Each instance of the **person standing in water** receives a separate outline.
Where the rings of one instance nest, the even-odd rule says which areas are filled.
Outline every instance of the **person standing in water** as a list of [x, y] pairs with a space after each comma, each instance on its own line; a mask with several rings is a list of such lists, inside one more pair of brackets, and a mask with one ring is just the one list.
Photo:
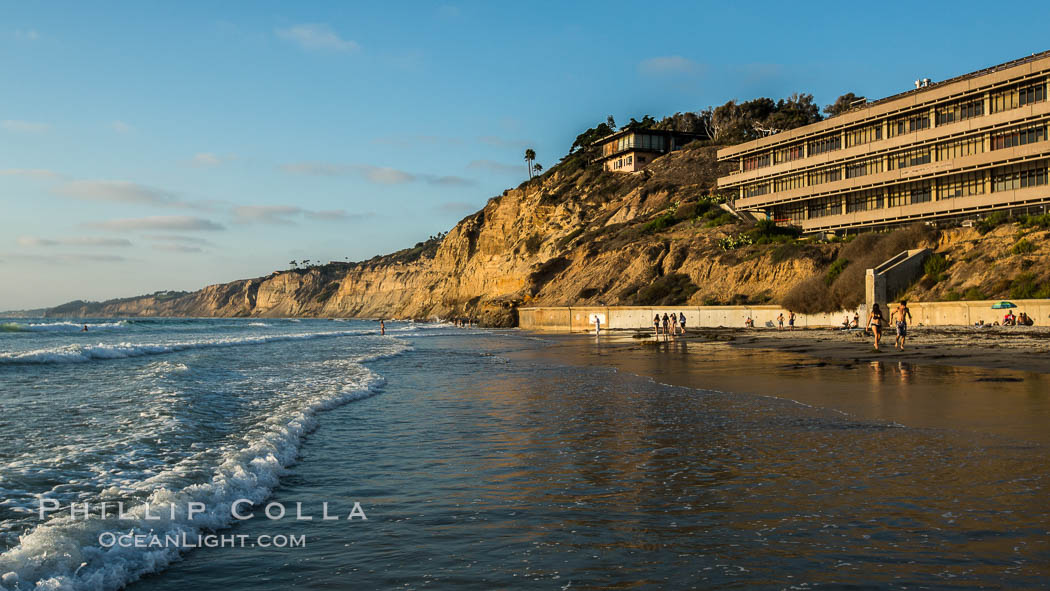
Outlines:
[[794, 330], [796, 316], [794, 312], [790, 312], [789, 319], [789, 328], [790, 330]]
[[777, 318], [778, 324], [778, 330], [783, 330], [784, 326], [784, 317], [783, 313], [780, 313]]
[[380, 321], [381, 335], [385, 335], [385, 322], [382, 320]]
[[874, 340], [874, 347], [875, 351], [879, 351], [879, 345], [882, 335], [882, 325], [883, 317], [878, 303], [874, 303], [866, 326], [866, 330], [870, 328], [873, 332]]
[[88, 326], [85, 324], [84, 324], [81, 332], [88, 332]]
[[595, 335], [598, 336], [600, 335], [601, 325], [601, 318], [599, 315], [595, 314], [593, 318], [593, 321], [595, 325]]
[[910, 311], [905, 300], [902, 299], [894, 313], [894, 317], [896, 330], [896, 337], [895, 348], [903, 352], [907, 334], [907, 325], [911, 318]]

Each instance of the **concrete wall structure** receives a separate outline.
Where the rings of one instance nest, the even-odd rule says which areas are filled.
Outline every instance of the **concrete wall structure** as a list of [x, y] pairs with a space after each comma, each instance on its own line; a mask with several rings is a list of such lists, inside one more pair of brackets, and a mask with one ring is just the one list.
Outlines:
[[737, 171], [718, 180], [719, 187], [736, 194], [733, 204], [737, 209], [802, 227], [805, 232], [826, 232], [940, 218], [982, 215], [986, 212], [1008, 209], [1044, 213], [1050, 203], [1048, 123], [1050, 119], [1050, 104], [1047, 100], [1047, 79], [1050, 74], [1050, 52], [1046, 52], [858, 106], [824, 121], [719, 150], [719, 161], [736, 163]]
[[[663, 307], [629, 306], [589, 307], [535, 307], [519, 309], [519, 327], [528, 330], [555, 332], [593, 332], [595, 326], [590, 322], [591, 314], [603, 314], [607, 322], [602, 328], [617, 329], [637, 329], [652, 330], [653, 315], [673, 312], [686, 314], [687, 327], [718, 327], [743, 328], [748, 317], [753, 318], [756, 328], [776, 328], [778, 315], [783, 313], [786, 319], [790, 313], [779, 306], [673, 306]], [[997, 301], [983, 301], [937, 302], [909, 302], [914, 325], [939, 326], [971, 326], [982, 319], [987, 325], [1002, 320], [1007, 310], [995, 310], [990, 307]], [[860, 314], [862, 326], [867, 319], [866, 306], [855, 310], [827, 314], [796, 315], [796, 327], [839, 327], [846, 315]], [[1036, 326], [1050, 326], [1050, 300], [1012, 300], [1018, 306], [1013, 310], [1016, 315], [1024, 311], [1035, 320]]]
[[878, 303], [884, 311], [889, 301], [905, 291], [914, 281], [923, 275], [923, 263], [931, 251], [927, 249], [912, 249], [898, 254], [875, 268], [866, 270], [865, 285], [865, 308], [871, 310], [874, 303]]

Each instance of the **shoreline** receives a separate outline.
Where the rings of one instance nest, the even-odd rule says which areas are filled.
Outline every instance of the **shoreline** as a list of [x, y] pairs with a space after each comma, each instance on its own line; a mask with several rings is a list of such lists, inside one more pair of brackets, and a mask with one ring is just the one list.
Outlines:
[[[933, 365], [1010, 370], [1050, 374], [1050, 330], [1045, 327], [937, 327], [909, 326], [905, 351], [894, 350], [895, 333], [892, 328], [885, 328], [879, 351], [874, 350], [872, 337], [859, 330], [848, 331], [832, 328], [797, 328], [793, 330], [730, 328], [691, 328], [685, 337], [680, 336], [674, 341], [655, 341], [651, 331], [627, 330], [603, 330], [601, 339], [614, 342], [628, 342], [656, 347], [677, 343], [719, 343], [735, 349], [765, 350], [806, 355], [826, 362], [900, 362], [918, 365]], [[550, 333], [535, 332], [540, 336]]]

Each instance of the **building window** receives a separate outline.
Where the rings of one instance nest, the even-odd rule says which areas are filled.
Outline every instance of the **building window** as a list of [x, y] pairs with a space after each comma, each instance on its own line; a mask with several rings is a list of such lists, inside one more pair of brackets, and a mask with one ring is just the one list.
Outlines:
[[805, 146], [801, 144], [776, 150], [774, 154], [774, 163], [780, 163], [794, 161], [805, 157]]
[[883, 157], [876, 157], [848, 164], [845, 166], [846, 174], [846, 178], [854, 178], [883, 172]]
[[990, 112], [995, 113], [1012, 109], [1046, 100], [1046, 81], [1042, 80], [1037, 82], [1028, 82], [991, 93], [990, 98]]
[[937, 200], [984, 194], [984, 183], [985, 173], [981, 171], [951, 176], [937, 181]]
[[808, 143], [808, 154], [811, 156], [840, 149], [842, 139], [840, 135], [837, 134], [812, 141]]
[[806, 218], [806, 206], [802, 203], [794, 203], [776, 207], [773, 209], [772, 216], [775, 221], [779, 223], [786, 223], [800, 225]]
[[743, 167], [744, 171], [751, 171], [770, 166], [771, 162], [771, 154], [767, 152], [763, 154], [748, 157], [743, 160]]
[[871, 125], [850, 130], [845, 133], [846, 143], [846, 147], [851, 147], [868, 143], [882, 139], [882, 123], [874, 125]]
[[888, 137], [895, 137], [901, 135], [930, 128], [930, 113], [925, 111], [920, 113], [899, 117], [889, 121], [888, 128]]
[[993, 168], [992, 177], [993, 192], [1008, 191], [1043, 185], [1047, 185], [1047, 160], [1032, 163]]
[[1004, 149], [1036, 142], [1045, 141], [1047, 129], [1045, 124], [1017, 128], [992, 135], [990, 144], [992, 150]]
[[629, 165], [633, 164], [633, 156], [628, 156], [626, 159], [626, 164]]
[[883, 208], [884, 202], [884, 197], [882, 189], [872, 189], [850, 194], [846, 198], [846, 207], [847, 213], [852, 213]]
[[983, 115], [983, 99], [979, 99], [952, 103], [936, 108], [936, 125], [943, 125], [964, 120]]
[[893, 186], [888, 190], [887, 197], [887, 207], [895, 207], [928, 202], [932, 200], [932, 186], [930, 181], [920, 181]]
[[830, 182], [840, 181], [842, 177], [842, 169], [839, 167], [832, 167], [812, 172], [808, 174], [809, 185], [812, 186]]
[[802, 174], [796, 174], [775, 179], [774, 184], [774, 191], [779, 192], [791, 190], [804, 187], [805, 185], [806, 175]]
[[810, 219], [815, 218], [824, 217], [832, 215], [840, 215], [842, 212], [842, 197], [838, 196], [828, 197], [812, 200], [807, 202], [808, 208], [808, 214]]
[[931, 148], [925, 147], [895, 154], [890, 156], [888, 163], [888, 170], [900, 169], [919, 165], [931, 163]]
[[752, 197], [764, 195], [769, 193], [771, 188], [769, 181], [764, 183], [758, 183], [745, 186], [743, 190], [744, 197]]
[[981, 153], [984, 151], [984, 142], [982, 137], [976, 136], [957, 140], [940, 144], [936, 147], [936, 156], [937, 161], [945, 161]]

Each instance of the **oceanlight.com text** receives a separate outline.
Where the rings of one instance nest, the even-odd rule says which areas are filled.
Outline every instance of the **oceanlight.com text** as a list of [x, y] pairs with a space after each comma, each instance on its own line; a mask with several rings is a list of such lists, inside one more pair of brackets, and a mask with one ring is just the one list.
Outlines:
[[306, 544], [306, 535], [264, 535], [252, 536], [244, 534], [207, 534], [189, 535], [185, 533], [159, 535], [155, 534], [139, 534], [116, 532], [102, 532], [98, 538], [99, 544], [104, 548], [114, 547], [148, 549], [173, 548], [183, 549], [202, 548], [304, 548]]

